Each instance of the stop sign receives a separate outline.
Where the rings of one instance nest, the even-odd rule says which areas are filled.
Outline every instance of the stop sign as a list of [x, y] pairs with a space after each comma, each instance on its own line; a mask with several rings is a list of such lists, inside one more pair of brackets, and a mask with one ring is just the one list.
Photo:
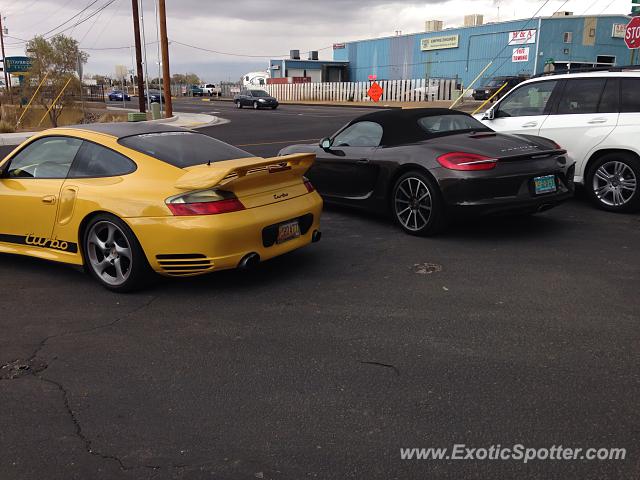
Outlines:
[[636, 49], [640, 48], [640, 17], [634, 17], [626, 27], [625, 36], [625, 43], [629, 49]]

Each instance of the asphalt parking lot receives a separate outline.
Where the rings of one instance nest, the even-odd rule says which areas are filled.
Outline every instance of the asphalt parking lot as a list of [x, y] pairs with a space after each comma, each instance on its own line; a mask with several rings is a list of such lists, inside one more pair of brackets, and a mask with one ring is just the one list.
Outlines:
[[[640, 474], [640, 271], [640, 215], [613, 215], [594, 209], [580, 197], [560, 207], [533, 217], [484, 219], [455, 225], [446, 234], [428, 239], [408, 236], [384, 219], [333, 208], [325, 209], [322, 242], [265, 263], [253, 272], [221, 272], [191, 279], [163, 280], [138, 294], [112, 295], [76, 269], [26, 258], [0, 255], [0, 452], [0, 479], [305, 479], [636, 479]], [[326, 136], [366, 109], [282, 105], [277, 111], [235, 110], [229, 102], [179, 100], [175, 109], [217, 114], [232, 121], [201, 131], [263, 156], [275, 155], [284, 145]], [[477, 448], [521, 444], [530, 447], [627, 448], [627, 459], [615, 461], [401, 461], [400, 448], [452, 447], [455, 443]]]

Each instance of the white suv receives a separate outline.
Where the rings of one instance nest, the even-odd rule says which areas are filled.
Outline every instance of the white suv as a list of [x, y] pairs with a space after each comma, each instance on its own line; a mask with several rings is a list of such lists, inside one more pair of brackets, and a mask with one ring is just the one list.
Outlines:
[[570, 157], [576, 162], [575, 181], [584, 185], [591, 199], [602, 208], [610, 211], [625, 212], [640, 210], [640, 194], [638, 183], [640, 179], [640, 69], [581, 73], [559, 74], [534, 78], [520, 84], [508, 93], [483, 115], [477, 116], [484, 124], [499, 132], [539, 135], [553, 140], [567, 150]]

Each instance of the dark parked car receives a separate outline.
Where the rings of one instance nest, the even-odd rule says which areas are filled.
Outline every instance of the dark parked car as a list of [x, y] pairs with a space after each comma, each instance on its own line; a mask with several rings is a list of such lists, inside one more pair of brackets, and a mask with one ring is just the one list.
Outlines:
[[204, 94], [204, 90], [200, 87], [195, 85], [192, 85], [188, 87], [187, 91], [187, 95], [195, 97], [196, 96], [200, 96], [201, 98]]
[[390, 212], [400, 226], [408, 233], [422, 235], [438, 233], [455, 213], [494, 214], [509, 212], [532, 213], [550, 209], [573, 195], [574, 164], [567, 159], [565, 150], [552, 141], [544, 138], [525, 135], [509, 135], [496, 133], [466, 113], [444, 109], [408, 109], [404, 110], [385, 110], [367, 114], [352, 121], [332, 136], [322, 140], [320, 145], [295, 145], [283, 149], [279, 154], [315, 153], [318, 158], [306, 175], [327, 202], [356, 207], [379, 213]]
[[126, 93], [122, 92], [123, 91], [114, 90], [108, 94], [108, 97], [109, 101], [123, 101], [123, 95], [125, 101], [130, 101], [131, 97]]
[[507, 84], [491, 101], [495, 101], [499, 99], [507, 93], [514, 87], [529, 78], [525, 76], [498, 76], [500, 77], [495, 77], [488, 81], [481, 87], [473, 90], [472, 97], [476, 100], [487, 100], [499, 90], [505, 83]]
[[249, 106], [255, 109], [266, 108], [276, 109], [279, 105], [278, 101], [273, 97], [269, 95], [266, 91], [257, 89], [251, 90], [241, 90], [240, 93], [234, 97], [234, 102], [237, 108], [241, 108], [244, 106]]
[[[149, 90], [149, 98], [151, 103], [160, 103], [160, 99], [162, 99], [162, 103], [165, 103], [165, 98], [162, 92], [158, 90]], [[145, 91], [144, 96], [145, 102], [147, 102], [147, 94]]]

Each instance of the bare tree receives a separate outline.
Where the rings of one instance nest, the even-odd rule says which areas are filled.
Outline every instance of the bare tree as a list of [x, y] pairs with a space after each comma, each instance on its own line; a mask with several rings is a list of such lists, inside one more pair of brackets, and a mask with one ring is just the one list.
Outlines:
[[31, 96], [39, 84], [46, 76], [46, 80], [40, 89], [35, 100], [46, 110], [49, 110], [49, 118], [53, 126], [58, 126], [58, 121], [64, 109], [75, 102], [77, 94], [81, 87], [81, 82], [77, 72], [81, 66], [87, 62], [88, 55], [80, 50], [77, 40], [59, 33], [49, 40], [39, 36], [34, 38], [27, 43], [26, 52], [31, 59], [32, 65], [25, 82], [27, 95]]

